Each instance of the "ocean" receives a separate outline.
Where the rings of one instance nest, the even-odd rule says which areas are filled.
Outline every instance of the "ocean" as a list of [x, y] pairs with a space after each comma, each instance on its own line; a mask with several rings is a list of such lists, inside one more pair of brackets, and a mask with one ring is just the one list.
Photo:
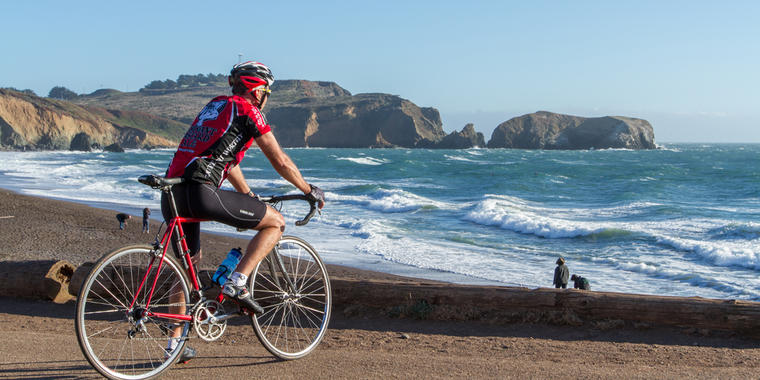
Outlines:
[[[558, 151], [493, 149], [444, 150], [402, 149], [286, 149], [308, 181], [325, 189], [328, 202], [322, 214], [303, 228], [291, 224], [307, 211], [303, 204], [285, 204], [282, 211], [289, 223], [286, 233], [306, 238], [329, 263], [410, 276], [461, 283], [551, 288], [556, 257], [564, 256], [571, 273], [589, 278], [592, 290], [760, 301], [760, 144], [665, 144], [661, 149], [646, 151], [620, 150]], [[164, 173], [174, 151], [170, 150], [129, 150], [125, 153], [95, 152], [0, 152], [0, 187], [24, 194], [66, 200], [138, 215], [143, 207], [150, 207], [158, 219], [160, 193], [135, 181], [139, 175]], [[280, 178], [260, 152], [252, 148], [241, 167], [254, 192], [265, 195], [293, 193], [296, 189]], [[205, 231], [236, 236], [251, 236], [218, 223], [205, 223]]]

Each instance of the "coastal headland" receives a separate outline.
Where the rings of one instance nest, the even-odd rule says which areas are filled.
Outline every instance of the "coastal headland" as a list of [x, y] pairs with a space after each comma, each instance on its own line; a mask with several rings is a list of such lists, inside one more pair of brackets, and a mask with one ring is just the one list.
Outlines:
[[[440, 112], [434, 107], [422, 107], [397, 95], [378, 93], [352, 94], [335, 83], [300, 80], [284, 80], [273, 83], [271, 99], [264, 111], [278, 141], [284, 147], [465, 149], [474, 147], [489, 148], [546, 149], [574, 150], [583, 149], [655, 149], [654, 130], [648, 121], [624, 116], [613, 116], [589, 118], [541, 111], [512, 118], [495, 127], [489, 140], [470, 123], [448, 134], [444, 131]], [[58, 98], [40, 97], [28, 92], [0, 88], [0, 149], [21, 150], [77, 150], [167, 147], [175, 146], [206, 102], [219, 95], [230, 94], [226, 84], [215, 82], [193, 83], [179, 87], [159, 88], [149, 85], [139, 91], [131, 92], [103, 89], [80, 95], [72, 93]]]
[[[290, 378], [306, 371], [318, 378], [392, 377], [396, 378], [467, 377], [484, 378], [545, 377], [561, 372], [571, 377], [694, 378], [745, 378], [754, 376], [760, 361], [760, 348], [754, 337], [757, 303], [565, 290], [485, 287], [446, 284], [337, 266], [329, 266], [335, 289], [335, 315], [325, 340], [316, 352], [305, 359], [285, 363], [273, 361], [256, 342], [252, 331], [244, 320], [234, 324], [222, 341], [208, 344], [194, 341], [202, 356], [186, 366], [177, 366], [166, 374], [167, 378], [212, 374], [219, 370]], [[76, 268], [95, 260], [109, 250], [129, 244], [145, 243], [153, 238], [140, 233], [140, 223], [133, 218], [121, 232], [112, 211], [67, 202], [27, 196], [0, 189], [0, 265], [44, 260], [68, 262]], [[73, 302], [56, 304], [49, 301], [0, 296], [0, 322], [12, 349], [0, 362], [5, 374], [15, 378], [29, 373], [41, 377], [66, 375], [87, 376], [94, 374], [78, 351], [73, 332]], [[238, 239], [208, 234], [204, 236], [204, 268], [212, 269], [231, 246], [243, 243]], [[628, 307], [628, 319], [609, 314]]]

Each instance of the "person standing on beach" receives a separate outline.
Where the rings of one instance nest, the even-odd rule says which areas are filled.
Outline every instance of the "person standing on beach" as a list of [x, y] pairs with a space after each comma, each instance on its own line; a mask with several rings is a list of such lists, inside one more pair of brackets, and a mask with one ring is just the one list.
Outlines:
[[123, 231], [126, 225], [126, 220], [131, 218], [131, 215], [130, 215], [123, 213], [118, 213], [116, 216], [116, 218], [119, 222], [119, 229]]
[[150, 209], [146, 207], [146, 208], [143, 209], [143, 227], [142, 232], [145, 233], [149, 233], [149, 218], [151, 213]]
[[559, 257], [556, 262], [557, 266], [554, 272], [554, 282], [555, 288], [561, 288], [566, 289], [569, 277], [569, 270], [565, 263], [565, 258]]
[[[269, 68], [258, 62], [249, 61], [234, 65], [227, 80], [232, 89], [233, 96], [219, 96], [211, 100], [200, 112], [181, 141], [167, 171], [167, 178], [183, 177], [185, 182], [174, 186], [172, 190], [180, 216], [208, 219], [239, 228], [257, 230], [256, 235], [251, 239], [239, 264], [223, 286], [222, 293], [227, 297], [237, 302], [240, 306], [257, 314], [263, 312], [263, 308], [254, 301], [246, 285], [247, 278], [255, 267], [272, 249], [284, 232], [285, 226], [284, 218], [278, 211], [258, 199], [247, 184], [239, 165], [248, 149], [254, 141], [277, 173], [318, 204], [320, 210], [325, 204], [324, 193], [320, 188], [306, 182], [297, 167], [279, 145], [261, 111], [266, 105], [274, 78]], [[199, 223], [182, 223], [187, 243], [194, 261], [199, 262], [201, 258], [200, 233]], [[161, 201], [163, 218], [167, 221], [172, 217], [168, 200], [164, 193]], [[182, 363], [196, 356], [195, 350], [187, 347], [180, 357]], [[223, 190], [219, 188], [226, 178], [236, 191]], [[177, 339], [169, 339], [167, 351], [173, 350], [178, 343]], [[180, 330], [175, 328], [172, 337], [179, 337]], [[184, 313], [183, 306], [172, 312]]]

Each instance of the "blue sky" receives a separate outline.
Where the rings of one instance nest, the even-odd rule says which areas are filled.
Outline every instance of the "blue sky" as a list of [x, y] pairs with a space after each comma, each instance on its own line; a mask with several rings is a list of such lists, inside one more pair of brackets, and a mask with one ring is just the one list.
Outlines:
[[421, 106], [435, 106], [441, 113], [447, 133], [470, 122], [489, 139], [494, 127], [509, 118], [541, 110], [584, 116], [622, 115], [644, 118], [654, 125], [657, 142], [760, 142], [760, 2], [752, 1], [444, 1], [289, 1], [282, 2], [136, 1], [119, 2], [97, 1], [0, 1], [0, 31], [3, 57], [0, 61], [0, 87], [30, 88], [44, 97], [53, 86], [62, 85], [78, 93], [88, 93], [102, 87], [134, 92], [154, 79], [175, 79], [179, 74], [226, 73], [239, 57], [259, 60], [269, 65], [278, 79], [332, 80], [353, 93], [376, 92], [396, 94]]

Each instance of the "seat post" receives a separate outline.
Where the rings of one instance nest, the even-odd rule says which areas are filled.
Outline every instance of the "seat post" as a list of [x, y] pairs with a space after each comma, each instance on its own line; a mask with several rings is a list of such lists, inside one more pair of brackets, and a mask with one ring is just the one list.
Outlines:
[[172, 217], [174, 218], [178, 217], [178, 213], [177, 209], [172, 190], [173, 184], [172, 186], [168, 186], [163, 189], [164, 192], [166, 192], [169, 200], [171, 212], [172, 212]]
[[[168, 199], [169, 201], [172, 218], [176, 218], [179, 216], [172, 190], [173, 184], [164, 188], [163, 191], [167, 193]], [[175, 255], [180, 259], [184, 254], [184, 252], [179, 252], [183, 250], [182, 243], [182, 236], [180, 236], [179, 226], [178, 223], [175, 223], [173, 232], [176, 244], [177, 252], [176, 250]], [[186, 266], [188, 265], [182, 259], [183, 264]]]

